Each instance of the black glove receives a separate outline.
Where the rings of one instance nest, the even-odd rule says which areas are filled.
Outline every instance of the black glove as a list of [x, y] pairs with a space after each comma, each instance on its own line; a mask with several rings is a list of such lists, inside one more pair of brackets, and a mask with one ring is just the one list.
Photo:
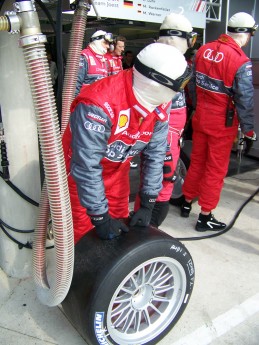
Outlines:
[[151, 218], [152, 214], [152, 211], [154, 207], [157, 196], [153, 196], [141, 193], [140, 194], [140, 206], [141, 206], [137, 212], [133, 215], [130, 222], [130, 226], [135, 226], [135, 225], [144, 227], [149, 225], [150, 223]]
[[166, 154], [164, 161], [163, 170], [163, 180], [166, 181], [172, 182], [172, 179], [174, 175], [174, 164], [172, 155], [170, 151], [169, 150]]
[[155, 226], [158, 227], [160, 226], [167, 216], [169, 209], [169, 201], [156, 201], [155, 205], [153, 209], [150, 224]]
[[95, 227], [96, 232], [99, 238], [104, 239], [110, 240], [121, 235], [122, 232], [128, 232], [129, 230], [127, 226], [122, 222], [119, 220], [111, 218], [108, 212], [105, 213], [100, 215], [90, 215], [90, 216], [92, 223]]

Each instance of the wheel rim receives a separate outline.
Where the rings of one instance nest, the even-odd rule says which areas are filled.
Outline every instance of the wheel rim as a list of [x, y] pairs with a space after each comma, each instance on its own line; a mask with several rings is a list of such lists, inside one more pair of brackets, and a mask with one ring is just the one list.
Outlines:
[[185, 177], [187, 173], [187, 170], [185, 165], [181, 159], [179, 158], [176, 169], [177, 178], [176, 179], [174, 182], [174, 186], [171, 198], [175, 199], [179, 198], [183, 195], [182, 190], [182, 186], [184, 182]]
[[178, 312], [185, 298], [186, 286], [186, 276], [183, 268], [178, 261], [169, 257], [159, 257], [147, 261], [141, 264], [128, 274], [118, 287], [111, 299], [108, 310], [107, 317], [107, 324], [108, 332], [114, 341], [118, 344], [123, 345], [144, 344], [153, 339], [163, 332], [174, 319]]

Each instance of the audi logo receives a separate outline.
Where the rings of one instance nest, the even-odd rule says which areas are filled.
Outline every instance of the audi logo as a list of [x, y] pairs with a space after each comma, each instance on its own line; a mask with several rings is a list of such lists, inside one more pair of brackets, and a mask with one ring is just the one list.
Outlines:
[[104, 133], [105, 131], [105, 127], [103, 125], [99, 124], [94, 124], [88, 121], [87, 120], [84, 124], [85, 129], [97, 132]]
[[218, 63], [222, 61], [224, 57], [224, 54], [221, 52], [217, 52], [211, 49], [206, 49], [204, 53], [203, 54], [204, 59], [206, 59], [210, 61], [214, 61], [214, 62]]

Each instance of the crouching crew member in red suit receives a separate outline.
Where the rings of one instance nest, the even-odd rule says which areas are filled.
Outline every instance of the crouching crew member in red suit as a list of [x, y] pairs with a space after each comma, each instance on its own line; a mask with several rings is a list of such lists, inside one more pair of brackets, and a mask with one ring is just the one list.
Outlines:
[[129, 215], [129, 202], [130, 186], [129, 175], [131, 158], [142, 152], [142, 187], [140, 191], [141, 206], [131, 219], [130, 225], [147, 226], [150, 222], [153, 207], [158, 194], [162, 187], [163, 167], [167, 144], [168, 124], [168, 117], [169, 113], [168, 104], [182, 86], [186, 72], [187, 64], [183, 56], [176, 48], [158, 43], [154, 43], [144, 48], [138, 55], [133, 68], [95, 82], [83, 88], [79, 95], [72, 103], [70, 122], [63, 136], [63, 145], [69, 184], [74, 227], [75, 243], [88, 231], [94, 227], [98, 236], [102, 239], [111, 239], [119, 235], [123, 232], [128, 232], [128, 228], [124, 221]]
[[254, 129], [254, 106], [253, 97], [254, 93], [252, 75], [252, 64], [241, 48], [245, 46], [258, 28], [253, 17], [246, 13], [240, 12], [232, 16], [229, 20], [227, 28], [227, 34], [223, 34], [216, 40], [199, 47], [194, 62], [196, 90], [196, 111], [192, 119], [193, 133], [193, 144], [190, 165], [183, 186], [183, 193], [186, 199], [181, 208], [181, 216], [188, 217], [191, 210], [192, 199], [197, 198], [201, 209], [196, 226], [196, 231], [204, 231], [208, 230], [217, 231], [225, 228], [226, 224], [215, 219], [211, 212], [218, 204], [225, 177], [227, 173], [232, 146], [237, 134], [239, 122], [244, 135], [251, 140], [256, 140]]

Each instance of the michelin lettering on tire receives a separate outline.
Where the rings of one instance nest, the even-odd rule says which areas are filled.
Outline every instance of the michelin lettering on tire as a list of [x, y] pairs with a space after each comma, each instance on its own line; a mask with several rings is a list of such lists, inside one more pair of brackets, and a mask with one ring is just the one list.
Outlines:
[[104, 327], [104, 317], [105, 313], [103, 312], [96, 312], [95, 314], [94, 327], [96, 338], [99, 344], [102, 345], [111, 345], [111, 343], [107, 341], [107, 338], [105, 333], [107, 332]]

